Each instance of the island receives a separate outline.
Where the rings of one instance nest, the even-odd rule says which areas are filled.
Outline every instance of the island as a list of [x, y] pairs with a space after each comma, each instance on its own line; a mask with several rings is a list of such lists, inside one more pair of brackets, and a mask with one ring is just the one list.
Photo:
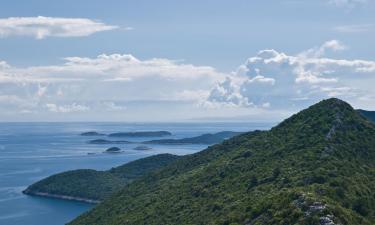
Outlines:
[[90, 144], [127, 144], [132, 143], [132, 142], [121, 140], [114, 140], [98, 139], [94, 139], [96, 140], [91, 140], [87, 142]]
[[138, 146], [132, 149], [137, 150], [151, 150], [152, 148], [148, 146], [143, 145], [139, 145], [141, 146]]
[[168, 136], [172, 135], [172, 133], [167, 131], [141, 131], [137, 132], [122, 132], [112, 133], [107, 136], [111, 137], [159, 137]]
[[178, 139], [161, 139], [157, 140], [145, 141], [142, 143], [147, 144], [167, 144], [171, 145], [192, 144], [209, 144], [207, 145], [219, 143], [227, 139], [232, 137], [244, 133], [242, 132], [224, 131], [216, 133], [212, 134], [209, 134], [211, 133], [201, 135], [194, 137]]
[[56, 174], [41, 180], [29, 186], [23, 193], [28, 195], [32, 195], [70, 200], [81, 201], [91, 203], [97, 203], [119, 190], [136, 179], [161, 168], [171, 164], [177, 160], [179, 156], [168, 154], [160, 154], [133, 161], [106, 171], [98, 171], [90, 169], [80, 169]]
[[79, 135], [83, 136], [105, 136], [105, 134], [99, 133], [95, 131], [91, 131], [87, 132], [84, 132]]
[[105, 153], [118, 153], [122, 152], [120, 148], [116, 147], [111, 147], [107, 149], [106, 149]]

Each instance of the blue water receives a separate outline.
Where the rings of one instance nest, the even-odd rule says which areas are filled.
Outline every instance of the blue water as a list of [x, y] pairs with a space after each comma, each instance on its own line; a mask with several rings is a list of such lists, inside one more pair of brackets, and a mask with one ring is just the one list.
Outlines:
[[[96, 131], [106, 133], [125, 131], [166, 130], [173, 133], [172, 138], [190, 137], [210, 132], [217, 132], [225, 130], [238, 131], [248, 131], [256, 129], [268, 129], [273, 124], [235, 123], [193, 123], [177, 124], [157, 123], [153, 124], [141, 123], [137, 124], [115, 123], [0, 123], [0, 225], [39, 225], [43, 224], [54, 225], [59, 225], [67, 223], [80, 214], [90, 209], [94, 205], [76, 202], [23, 195], [22, 190], [32, 183], [55, 173], [73, 169], [88, 168], [100, 170], [106, 170], [133, 160], [159, 153], [170, 153], [180, 155], [191, 154], [204, 149], [207, 145], [150, 145], [153, 150], [145, 151], [132, 150], [136, 145], [132, 144], [114, 145], [97, 145], [87, 144], [88, 140], [95, 139], [95, 137], [83, 137], [78, 134], [87, 131]], [[108, 154], [102, 153], [105, 149], [116, 145], [125, 151], [120, 154]], [[125, 140], [147, 140], [145, 139], [134, 139], [129, 138]]]

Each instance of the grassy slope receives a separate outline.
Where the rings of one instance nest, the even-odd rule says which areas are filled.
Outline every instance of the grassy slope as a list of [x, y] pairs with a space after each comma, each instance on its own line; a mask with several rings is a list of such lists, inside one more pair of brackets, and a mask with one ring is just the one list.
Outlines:
[[152, 156], [137, 160], [131, 162], [107, 171], [97, 171], [88, 169], [84, 169], [69, 171], [53, 175], [33, 184], [26, 189], [23, 193], [30, 194], [37, 194], [38, 192], [75, 197], [93, 200], [102, 200], [122, 188], [127, 184], [140, 177], [152, 171], [158, 170], [176, 160], [178, 156], [167, 154], [159, 154], [161, 155]]
[[319, 103], [293, 116], [268, 132], [252, 132], [238, 136], [211, 147], [199, 153], [183, 157], [160, 171], [132, 183], [71, 223], [75, 225], [85, 224], [205, 224], [327, 224], [331, 220], [336, 224], [375, 224], [375, 165], [375, 127], [345, 103], [336, 99], [330, 99]]

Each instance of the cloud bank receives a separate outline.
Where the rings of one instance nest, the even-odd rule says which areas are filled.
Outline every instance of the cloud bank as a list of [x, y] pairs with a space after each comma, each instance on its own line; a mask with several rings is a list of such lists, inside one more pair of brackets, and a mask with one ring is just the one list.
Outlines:
[[89, 115], [94, 114], [139, 116], [149, 118], [152, 111], [152, 119], [159, 113], [161, 117], [169, 119], [173, 117], [183, 118], [215, 116], [220, 117], [227, 115], [266, 115], [272, 113], [293, 112], [323, 98], [334, 97], [342, 98], [362, 107], [375, 107], [373, 100], [375, 96], [373, 85], [375, 81], [375, 61], [354, 59], [350, 60], [327, 57], [333, 53], [337, 54], [350, 48], [337, 40], [332, 40], [293, 55], [272, 49], [262, 50], [247, 60], [231, 73], [223, 73], [210, 66], [202, 66], [189, 64], [182, 61], [161, 58], [141, 59], [129, 54], [102, 54], [95, 57], [67, 57], [62, 64], [42, 66], [16, 67], [5, 61], [0, 61], [0, 104], [3, 114], [47, 114], [76, 114]]

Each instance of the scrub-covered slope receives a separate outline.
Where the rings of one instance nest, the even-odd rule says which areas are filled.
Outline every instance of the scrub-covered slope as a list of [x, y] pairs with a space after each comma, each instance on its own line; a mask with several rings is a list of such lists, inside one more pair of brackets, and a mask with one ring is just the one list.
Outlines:
[[159, 169], [175, 161], [179, 157], [171, 154], [160, 154], [133, 161], [118, 167], [113, 168], [107, 171], [99, 171], [88, 169], [84, 169], [69, 171], [53, 175], [31, 185], [24, 191], [25, 194], [67, 199], [74, 200], [92, 202], [97, 202], [107, 197], [116, 191], [118, 191], [127, 184], [140, 177], [146, 174]]
[[312, 106], [291, 117], [269, 131], [247, 133], [230, 139], [196, 154], [183, 157], [165, 168], [130, 184], [72, 222], [73, 225], [118, 224], [249, 224], [349, 224], [353, 225], [364, 224], [375, 224], [375, 126], [357, 112], [349, 104], [337, 99], [329, 99]]

